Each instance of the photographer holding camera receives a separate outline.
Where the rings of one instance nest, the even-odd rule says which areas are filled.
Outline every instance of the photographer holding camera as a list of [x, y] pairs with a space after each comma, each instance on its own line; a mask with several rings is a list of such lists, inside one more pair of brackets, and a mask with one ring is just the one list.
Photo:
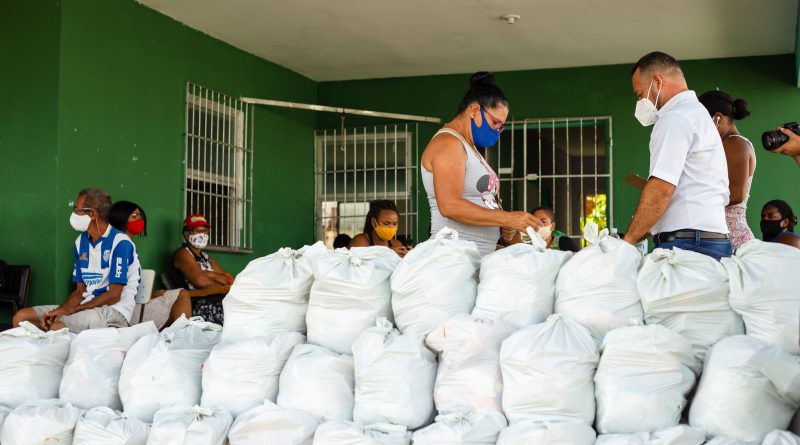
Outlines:
[[762, 135], [762, 143], [765, 149], [774, 153], [778, 153], [793, 157], [800, 167], [800, 134], [800, 126], [795, 121], [784, 125], [773, 131], [764, 132]]

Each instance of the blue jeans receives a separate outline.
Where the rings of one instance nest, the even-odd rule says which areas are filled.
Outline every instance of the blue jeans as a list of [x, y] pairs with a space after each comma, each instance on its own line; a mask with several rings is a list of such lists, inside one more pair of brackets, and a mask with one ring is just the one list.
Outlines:
[[732, 256], [733, 250], [730, 240], [719, 240], [699, 239], [699, 233], [695, 239], [678, 239], [668, 242], [658, 244], [654, 247], [665, 249], [672, 249], [676, 247], [682, 249], [697, 252], [712, 257], [718, 261], [722, 258]]

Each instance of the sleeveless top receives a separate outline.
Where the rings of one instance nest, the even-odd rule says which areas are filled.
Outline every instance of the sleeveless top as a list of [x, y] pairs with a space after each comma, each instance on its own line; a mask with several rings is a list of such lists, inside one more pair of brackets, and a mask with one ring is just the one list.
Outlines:
[[[207, 254], [201, 251], [199, 256], [194, 253], [185, 243], [184, 248], [190, 253], [202, 271], [214, 271], [213, 266]], [[196, 288], [188, 281], [190, 280], [186, 279], [186, 284], [189, 290], [193, 290]]]
[[[455, 131], [447, 128], [442, 128], [433, 137], [446, 133], [454, 136], [460, 140], [467, 155], [464, 174], [462, 198], [479, 206], [497, 211], [500, 207], [497, 202], [497, 198], [500, 183], [497, 175], [479, 153], [459, 134]], [[501, 235], [499, 227], [486, 227], [463, 224], [442, 216], [437, 205], [434, 188], [433, 174], [420, 164], [423, 183], [429, 201], [431, 216], [431, 235], [435, 234], [444, 227], [448, 227], [457, 231], [460, 239], [475, 242], [482, 256], [494, 252]]]
[[[729, 229], [731, 242], [734, 249], [755, 238], [753, 233], [747, 224], [746, 215], [747, 202], [749, 199], [753, 175], [750, 175], [747, 179], [745, 194], [745, 198], [741, 203], [728, 206], [725, 208], [726, 216], [726, 222]], [[727, 137], [739, 137], [747, 142], [751, 154], [754, 154], [754, 149], [752, 144], [746, 137], [736, 134], [732, 134]]]

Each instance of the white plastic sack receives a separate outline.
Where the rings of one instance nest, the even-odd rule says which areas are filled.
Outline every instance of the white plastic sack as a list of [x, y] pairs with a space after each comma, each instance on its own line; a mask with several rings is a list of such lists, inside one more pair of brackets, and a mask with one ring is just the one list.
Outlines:
[[433, 393], [437, 367], [435, 356], [424, 344], [423, 336], [410, 334], [402, 335], [394, 329], [389, 321], [383, 318], [376, 321], [376, 326], [368, 329], [353, 343], [353, 354], [355, 373], [355, 403], [353, 417], [355, 421], [365, 425], [381, 423], [391, 423], [415, 429], [428, 424], [433, 417], [434, 412]]
[[301, 410], [285, 410], [267, 400], [262, 404], [238, 416], [232, 426], [228, 434], [229, 445], [259, 445], [270, 444], [293, 445], [312, 445], [316, 428], [319, 424], [317, 418]]
[[437, 326], [427, 336], [425, 342], [431, 349], [440, 354], [434, 393], [435, 406], [440, 414], [465, 413], [485, 408], [495, 410], [502, 413], [501, 400], [503, 387], [499, 361], [501, 343], [515, 331], [512, 326], [501, 320], [483, 320], [467, 314], [459, 314]]
[[75, 426], [80, 416], [80, 410], [69, 403], [53, 399], [32, 402], [23, 404], [7, 415], [0, 431], [0, 443], [12, 445], [34, 445], [55, 443], [72, 444]]
[[596, 434], [592, 427], [583, 422], [546, 422], [524, 421], [510, 426], [501, 432], [496, 445], [595, 445]]
[[761, 445], [800, 445], [800, 437], [790, 432], [786, 431], [775, 430], [771, 432], [767, 435]]
[[323, 421], [336, 420], [352, 420], [354, 401], [354, 368], [352, 356], [335, 353], [317, 345], [306, 344], [295, 347], [281, 374], [277, 402], [281, 408], [300, 410], [310, 413]]
[[679, 425], [667, 429], [650, 433], [648, 432], [643, 432], [632, 434], [607, 434], [598, 436], [596, 444], [599, 445], [699, 445], [704, 444], [706, 439], [705, 434], [702, 430], [684, 425]]
[[705, 441], [705, 445], [761, 445], [757, 442], [749, 442], [741, 441], [737, 439], [720, 436], [717, 436], [706, 442]]
[[486, 256], [481, 260], [480, 275], [476, 304], [472, 314], [479, 317], [488, 319], [499, 318], [511, 324], [517, 329], [543, 322], [554, 311], [555, 285], [559, 270], [565, 262], [571, 258], [571, 253], [548, 249], [544, 245], [540, 248], [527, 244], [515, 244]]
[[556, 283], [556, 295], [555, 312], [576, 320], [589, 329], [596, 340], [600, 341], [606, 333], [616, 328], [628, 326], [632, 320], [643, 321], [643, 313], [638, 293], [637, 284], [638, 271], [642, 261], [642, 255], [636, 247], [620, 239], [608, 236], [598, 239], [588, 239], [596, 242], [576, 253], [560, 270]]
[[64, 367], [59, 394], [59, 398], [81, 409], [90, 409], [96, 407], [108, 407], [114, 410], [122, 410], [118, 389], [121, 368], [127, 351], [141, 338], [148, 335], [158, 335], [158, 330], [152, 320], [126, 328], [106, 328], [85, 330], [78, 334], [72, 341], [69, 355]]
[[201, 398], [202, 380], [201, 370], [212, 348], [219, 341], [221, 326], [203, 321], [201, 317], [186, 318], [182, 316], [158, 335], [151, 335], [141, 338], [128, 352], [123, 363], [120, 377], [119, 392], [125, 412], [145, 422], [151, 422], [155, 413], [161, 408], [179, 405], [191, 406], [200, 403]]
[[22, 322], [19, 327], [0, 332], [0, 379], [3, 389], [0, 393], [0, 405], [14, 408], [28, 401], [57, 398], [64, 364], [69, 354], [71, 340], [75, 337], [66, 328], [56, 331], [45, 332], [28, 322]]
[[176, 406], [163, 408], [155, 414], [147, 445], [223, 445], [233, 420], [231, 414], [224, 410], [201, 407]]
[[726, 436], [744, 441], [761, 442], [768, 433], [774, 430], [784, 430], [789, 426], [795, 411], [800, 405], [800, 359], [749, 335], [740, 335], [721, 340], [709, 350], [701, 379], [690, 409], [689, 420], [691, 425], [702, 429], [712, 436]]
[[469, 313], [473, 310], [477, 294], [477, 283], [480, 254], [475, 243], [459, 240], [457, 231], [445, 227], [431, 239], [418, 245], [407, 254], [397, 267], [391, 278], [392, 306], [396, 325], [403, 334], [425, 334], [442, 322], [457, 314]]
[[225, 409], [235, 417], [252, 408], [260, 405], [266, 400], [275, 401], [277, 397], [280, 374], [294, 347], [305, 342], [305, 336], [295, 332], [281, 332], [258, 337], [233, 343], [220, 343], [213, 348], [203, 367], [202, 376], [202, 391], [201, 406]]
[[435, 423], [414, 433], [412, 443], [416, 445], [495, 445], [501, 430], [507, 426], [505, 417], [493, 409], [485, 409], [466, 414], [452, 414], [436, 416]]
[[707, 349], [721, 339], [745, 332], [741, 317], [733, 311], [729, 303], [730, 287], [727, 273], [722, 265], [712, 257], [695, 252], [676, 248], [671, 250], [667, 249], [655, 249], [645, 260], [638, 277], [638, 288], [647, 324], [660, 324], [679, 333], [692, 343], [696, 358], [702, 364]]
[[327, 254], [327, 249], [321, 241], [311, 246], [306, 246], [298, 250], [283, 248], [273, 254], [251, 261], [245, 269], [238, 274], [229, 292], [223, 300], [225, 323], [223, 334], [223, 342], [233, 342], [277, 332], [293, 331], [302, 333], [306, 331], [305, 316], [313, 279], [311, 263], [317, 255]]
[[513, 334], [501, 344], [500, 361], [503, 380], [502, 404], [506, 415], [512, 425], [526, 419], [533, 421], [582, 421], [591, 426], [595, 418], [594, 374], [599, 360], [598, 348], [588, 330], [575, 321], [556, 314], [550, 316], [546, 322], [525, 328]]
[[733, 257], [723, 259], [722, 263], [729, 275], [731, 291], [730, 304], [734, 310], [741, 314], [744, 320], [746, 334], [760, 339], [765, 342], [779, 347], [792, 354], [800, 354], [800, 300], [797, 293], [800, 288], [800, 274], [797, 269], [800, 262], [800, 250], [783, 244], [753, 240], [738, 248]]
[[331, 421], [321, 424], [316, 432], [313, 444], [316, 445], [409, 445], [412, 435], [407, 430], [405, 426], [386, 424], [377, 424], [365, 426], [360, 424], [347, 421]]
[[377, 318], [382, 317], [391, 318], [391, 294], [389, 278], [401, 259], [393, 250], [380, 246], [348, 249], [339, 249], [327, 255], [320, 256], [314, 261], [313, 268], [315, 281], [311, 289], [307, 315], [308, 341], [342, 354], [350, 354], [353, 342], [366, 329], [374, 325]]
[[145, 445], [149, 436], [150, 425], [128, 415], [105, 407], [97, 407], [84, 412], [78, 421], [75, 430], [73, 445]]
[[619, 328], [607, 334], [601, 348], [601, 356], [595, 379], [597, 410], [596, 428], [599, 433], [627, 434], [658, 431], [678, 425], [683, 410], [687, 403], [686, 396], [695, 384], [695, 360], [690, 343], [678, 333], [659, 325], [648, 325]]
[[0, 406], [0, 431], [1, 429], [5, 419], [7, 416], [12, 410], [13, 409], [4, 406]]

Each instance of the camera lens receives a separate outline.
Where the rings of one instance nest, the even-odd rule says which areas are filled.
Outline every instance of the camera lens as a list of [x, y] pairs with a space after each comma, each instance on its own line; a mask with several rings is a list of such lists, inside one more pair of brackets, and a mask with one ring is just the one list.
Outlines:
[[765, 149], [769, 151], [774, 150], [782, 145], [788, 141], [788, 137], [779, 131], [774, 130], [762, 133], [762, 144]]

